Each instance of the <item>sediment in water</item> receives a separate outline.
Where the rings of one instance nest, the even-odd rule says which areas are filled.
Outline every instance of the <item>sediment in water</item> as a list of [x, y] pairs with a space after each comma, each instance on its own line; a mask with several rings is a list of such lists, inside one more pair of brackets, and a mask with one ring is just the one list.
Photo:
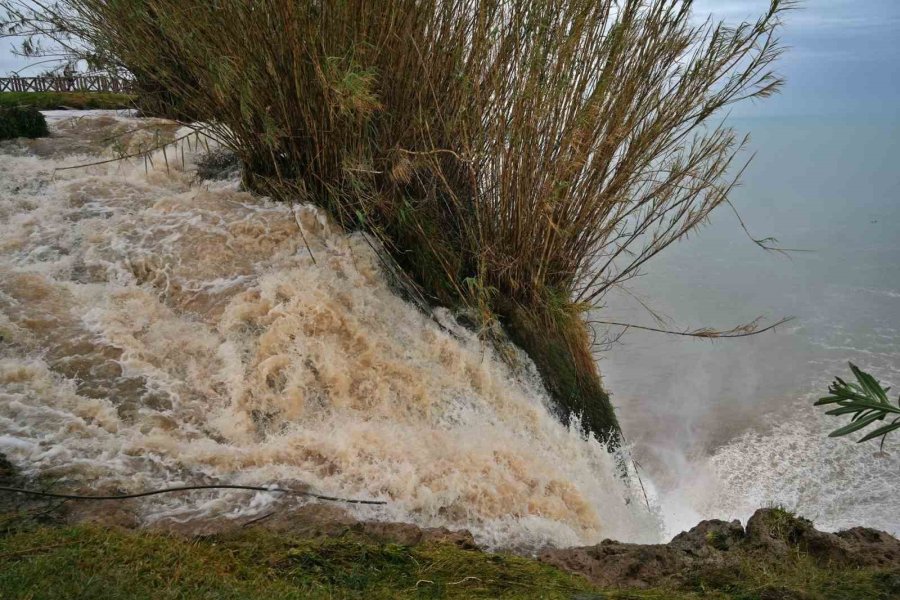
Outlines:
[[[606, 445], [559, 421], [533, 364], [520, 352], [514, 368], [441, 309], [434, 312], [439, 325], [394, 294], [369, 243], [361, 234], [346, 234], [310, 205], [293, 207], [241, 192], [236, 181], [196, 182], [193, 170], [203, 144], [183, 144], [151, 158], [61, 171], [55, 169], [108, 158], [110, 139], [126, 140], [131, 148], [175, 132], [169, 122], [98, 115], [52, 121], [52, 139], [9, 143], [0, 148], [0, 327], [5, 341], [0, 352], [0, 447], [27, 477], [49, 477], [68, 489], [135, 491], [178, 484], [223, 482], [306, 486], [330, 495], [384, 499], [388, 507], [355, 509], [357, 518], [410, 522], [423, 527], [469, 528], [485, 548], [590, 544], [607, 537], [648, 542], [659, 537], [657, 518], [633, 494]], [[294, 503], [271, 493], [198, 493], [143, 501], [134, 513], [140, 524], [203, 519], [217, 513], [240, 519]]]

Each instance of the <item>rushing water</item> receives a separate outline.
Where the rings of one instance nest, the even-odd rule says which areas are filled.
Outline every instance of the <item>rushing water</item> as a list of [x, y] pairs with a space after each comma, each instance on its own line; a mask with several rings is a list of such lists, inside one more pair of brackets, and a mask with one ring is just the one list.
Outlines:
[[[307, 487], [324, 494], [387, 500], [386, 508], [356, 508], [360, 516], [470, 529], [487, 546], [534, 548], [544, 544], [587, 544], [606, 537], [651, 541], [659, 538], [657, 522], [639, 499], [633, 500], [604, 447], [559, 424], [546, 408], [547, 400], [527, 360], [515, 372], [446, 315], [439, 315], [443, 328], [400, 299], [388, 287], [373, 249], [362, 236], [341, 234], [312, 208], [275, 204], [239, 191], [237, 182], [197, 182], [192, 172], [196, 143], [156, 154], [151, 165], [140, 159], [67, 170], [56, 169], [95, 161], [154, 142], [157, 135], [174, 136], [171, 125], [93, 113], [75, 118], [52, 115], [52, 139], [3, 143], [0, 156], [0, 450], [29, 475], [45, 477], [68, 489], [137, 491], [164, 486], [213, 482]], [[140, 501], [135, 509], [143, 523], [217, 516], [250, 517], [286, 500], [274, 493], [199, 492]]]
[[[735, 199], [754, 234], [777, 236], [785, 246], [814, 250], [785, 258], [764, 253], [749, 242], [729, 213], [721, 211], [704, 233], [664, 254], [633, 290], [679, 324], [724, 326], [760, 315], [797, 315], [799, 320], [761, 337], [713, 343], [632, 332], [600, 362], [657, 509], [651, 514], [634, 484], [626, 486], [607, 450], [557, 422], [528, 360], [514, 370], [443, 312], [431, 320], [393, 294], [365, 237], [338, 232], [314, 208], [276, 204], [239, 191], [237, 181], [196, 181], [194, 161], [202, 146], [185, 142], [152, 159], [59, 170], [139, 148], [176, 134], [172, 125], [95, 112], [74, 117], [51, 114], [52, 139], [0, 144], [0, 451], [26, 472], [68, 489], [137, 491], [164, 486], [215, 482], [300, 487], [331, 495], [386, 500], [386, 507], [356, 507], [358, 517], [471, 529], [485, 546], [521, 548], [595, 543], [606, 537], [632, 541], [658, 541], [705, 518], [745, 518], [759, 505], [778, 504], [797, 510], [828, 529], [860, 524], [900, 531], [900, 444], [890, 439], [882, 456], [875, 445], [825, 437], [839, 422], [810, 407], [834, 375], [846, 375], [848, 359], [900, 388], [900, 176], [894, 167], [900, 129], [893, 125], [748, 122], [760, 154]], [[131, 502], [138, 519], [145, 524], [210, 517], [251, 518], [293, 501], [274, 493], [198, 492]], [[626, 298], [613, 298], [603, 317], [647, 323], [650, 318]]]
[[[863, 524], [900, 534], [900, 437], [888, 438], [882, 455], [876, 442], [854, 443], [862, 434], [833, 440], [826, 435], [846, 422], [812, 407], [835, 376], [852, 379], [846, 362], [851, 361], [893, 387], [892, 402], [900, 392], [900, 141], [900, 122], [794, 117], [738, 120], [738, 128], [753, 132], [752, 150], [759, 152], [733, 198], [754, 237], [775, 236], [783, 247], [810, 250], [786, 257], [762, 251], [750, 242], [727, 207], [715, 215], [709, 228], [660, 257], [632, 289], [653, 308], [672, 318], [671, 327], [730, 326], [764, 314], [772, 318], [794, 314], [796, 321], [758, 337], [712, 343], [631, 331], [601, 364], [640, 463], [653, 480], [669, 534], [704, 518], [744, 518], [761, 505], [781, 505], [803, 514], [828, 530]], [[603, 316], [644, 324], [656, 324], [648, 314], [624, 296], [611, 301]]]

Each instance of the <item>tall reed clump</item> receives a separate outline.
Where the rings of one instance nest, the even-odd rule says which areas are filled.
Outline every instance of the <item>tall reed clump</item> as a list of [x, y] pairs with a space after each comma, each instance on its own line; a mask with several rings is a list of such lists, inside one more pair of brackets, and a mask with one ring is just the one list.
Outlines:
[[781, 51], [775, 35], [789, 0], [774, 0], [759, 20], [734, 26], [694, 19], [691, 1], [655, 0], [184, 0], [70, 0], [66, 27], [90, 47], [173, 97], [173, 113], [210, 121], [209, 131], [240, 155], [248, 184], [258, 190], [323, 206], [346, 228], [362, 228], [378, 237], [395, 261], [434, 302], [469, 309], [486, 326], [499, 322], [534, 359], [563, 416], [580, 415], [588, 431], [615, 440], [619, 427], [593, 359], [590, 334], [582, 315], [610, 290], [634, 276], [646, 261], [702, 223], [726, 198], [734, 182], [727, 173], [743, 141], [715, 118], [734, 102], [771, 95], [782, 83], [769, 69]]

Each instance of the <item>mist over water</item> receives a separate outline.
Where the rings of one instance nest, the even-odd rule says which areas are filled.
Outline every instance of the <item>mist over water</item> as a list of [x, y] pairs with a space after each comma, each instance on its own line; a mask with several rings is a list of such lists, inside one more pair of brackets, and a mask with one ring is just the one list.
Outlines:
[[[636, 457], [654, 486], [669, 535], [690, 526], [700, 518], [745, 518], [762, 505], [782, 505], [814, 520], [818, 526], [833, 530], [861, 524], [900, 534], [900, 439], [888, 437], [885, 456], [878, 456], [878, 442], [854, 443], [861, 435], [831, 440], [826, 434], [845, 423], [810, 405], [825, 392], [833, 376], [849, 377], [848, 360], [895, 388], [889, 394], [894, 402], [900, 386], [900, 138], [900, 122], [794, 118], [737, 119], [737, 129], [752, 132], [751, 150], [758, 153], [733, 199], [754, 238], [775, 236], [782, 247], [811, 250], [786, 257], [764, 252], [750, 242], [727, 207], [722, 208], [703, 231], [660, 256], [630, 288], [656, 310], [671, 318], [675, 328], [729, 327], [765, 314], [772, 319], [792, 315], [798, 319], [774, 332], [739, 340], [709, 342], [633, 331], [601, 360], [601, 368], [629, 440], [636, 445]], [[611, 299], [602, 316], [610, 319], [654, 326], [653, 318], [625, 295]]]
[[[198, 144], [157, 153], [151, 161], [116, 162], [70, 170], [57, 169], [107, 158], [112, 139], [127, 152], [161, 134], [174, 136], [173, 125], [98, 114], [54, 117], [52, 139], [3, 143], [0, 154], [0, 448], [24, 473], [70, 490], [139, 491], [177, 485], [227, 483], [293, 487], [336, 496], [385, 500], [387, 507], [355, 507], [358, 517], [470, 529], [484, 546], [523, 549], [596, 543], [606, 537], [650, 542], [659, 539], [658, 521], [621, 477], [614, 459], [602, 445], [559, 423], [547, 408], [548, 400], [529, 362], [520, 354], [512, 368], [440, 310], [433, 322], [391, 291], [370, 244], [359, 234], [345, 235], [313, 208], [278, 204], [238, 191], [238, 181], [196, 182], [193, 173]], [[128, 505], [141, 525], [213, 517], [236, 519], [255, 516], [295, 501], [273, 493], [201, 492], [149, 499]]]

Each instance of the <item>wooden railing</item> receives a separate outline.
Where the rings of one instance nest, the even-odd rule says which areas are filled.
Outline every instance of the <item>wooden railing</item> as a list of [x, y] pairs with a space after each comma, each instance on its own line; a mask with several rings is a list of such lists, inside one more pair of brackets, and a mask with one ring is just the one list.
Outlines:
[[86, 76], [26, 77], [20, 77], [0, 78], [0, 92], [96, 92], [131, 93], [133, 89], [133, 84], [130, 80], [100, 76]]

